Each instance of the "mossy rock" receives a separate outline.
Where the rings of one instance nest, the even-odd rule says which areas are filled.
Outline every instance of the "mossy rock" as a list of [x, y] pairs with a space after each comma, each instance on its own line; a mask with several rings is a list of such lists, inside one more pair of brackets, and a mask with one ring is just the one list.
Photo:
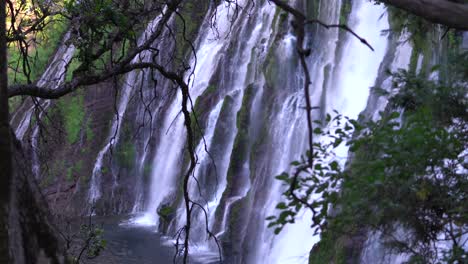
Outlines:
[[175, 21], [175, 31], [176, 49], [176, 53], [178, 58], [183, 60], [187, 55], [191, 49], [191, 44], [189, 43], [194, 43], [201, 25], [202, 25], [205, 15], [208, 10], [209, 6], [209, 1], [198, 1], [194, 2], [190, 1], [185, 1], [179, 9], [180, 16], [176, 16]]
[[248, 162], [249, 154], [249, 142], [250, 144], [249, 135], [250, 113], [256, 92], [255, 86], [251, 84], [246, 89], [243, 96], [242, 105], [237, 114], [237, 119], [236, 123], [237, 127], [237, 134], [235, 138], [228, 170], [227, 175], [227, 183], [221, 199], [221, 205], [216, 210], [216, 217], [221, 218], [226, 208], [226, 202], [228, 198], [237, 195], [238, 190], [242, 181], [246, 179], [242, 174], [244, 169], [243, 167], [246, 162]]

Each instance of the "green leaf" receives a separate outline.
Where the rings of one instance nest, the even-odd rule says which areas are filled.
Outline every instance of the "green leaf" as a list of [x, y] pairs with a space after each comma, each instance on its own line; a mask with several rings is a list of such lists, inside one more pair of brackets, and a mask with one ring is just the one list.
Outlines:
[[279, 209], [287, 209], [287, 205], [283, 202], [281, 202], [277, 204], [276, 208]]
[[395, 111], [391, 113], [389, 117], [389, 119], [396, 119], [400, 117], [400, 113], [396, 111]]
[[333, 144], [334, 149], [335, 148], [339, 146], [343, 141], [343, 139], [341, 138], [337, 138]]
[[280, 227], [274, 229], [274, 234], [277, 235], [281, 232], [282, 228]]
[[289, 179], [289, 175], [287, 173], [283, 173], [275, 177], [277, 179], [283, 181], [288, 181]]
[[314, 134], [322, 134], [323, 133], [322, 129], [318, 127], [319, 128], [315, 128], [313, 131]]
[[299, 166], [300, 164], [300, 162], [298, 161], [295, 161], [291, 162], [291, 165], [294, 166]]
[[330, 168], [335, 171], [338, 171], [339, 165], [337, 161], [332, 161], [330, 164]]

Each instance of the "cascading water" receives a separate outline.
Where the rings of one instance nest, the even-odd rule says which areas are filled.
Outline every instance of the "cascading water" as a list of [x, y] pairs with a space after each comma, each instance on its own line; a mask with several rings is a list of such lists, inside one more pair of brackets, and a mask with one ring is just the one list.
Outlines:
[[117, 112], [113, 121], [109, 137], [105, 146], [101, 150], [98, 154], [92, 173], [88, 198], [89, 202], [93, 205], [101, 196], [101, 189], [100, 182], [102, 174], [102, 168], [104, 156], [109, 150], [113, 145], [117, 143], [120, 135], [120, 130], [123, 119], [123, 115], [127, 107], [131, 91], [133, 87], [134, 81], [138, 73], [134, 71], [128, 74], [127, 81], [128, 85], [125, 85], [122, 91], [118, 105]]
[[[374, 84], [379, 66], [385, 53], [387, 42], [386, 38], [381, 36], [381, 31], [388, 28], [384, 9], [364, 1], [354, 1], [349, 24], [356, 32], [367, 39], [373, 46], [376, 52], [373, 52], [356, 39], [347, 36], [344, 45], [341, 47], [343, 51], [341, 57], [337, 57], [336, 53], [323, 54], [322, 60], [313, 63], [318, 58], [314, 57], [308, 62], [312, 65], [311, 76], [315, 76], [311, 82], [315, 85], [311, 88], [313, 105], [320, 105], [325, 106], [324, 112], [330, 112], [336, 110], [344, 115], [354, 118], [365, 108], [367, 98], [369, 94], [369, 88]], [[309, 252], [313, 244], [318, 241], [318, 237], [314, 236], [310, 228], [311, 222], [311, 215], [306, 212], [296, 220], [295, 224], [286, 227], [279, 236], [270, 236], [271, 242], [265, 241], [263, 247], [257, 255], [256, 262], [261, 263], [296, 263], [307, 262]], [[278, 169], [277, 173], [288, 169], [288, 162], [302, 152], [297, 150], [292, 153], [284, 152], [289, 156], [278, 158], [285, 161]], [[347, 156], [347, 148], [343, 146], [337, 150], [337, 156], [343, 166]], [[306, 130], [304, 115], [297, 115], [299, 126]], [[279, 201], [281, 192], [277, 189], [269, 201]], [[328, 32], [330, 40], [337, 39], [336, 32]], [[275, 214], [274, 207], [270, 206], [269, 210], [264, 216]], [[290, 143], [298, 145], [304, 151], [304, 143], [305, 135], [302, 143]], [[324, 98], [326, 92], [326, 102], [321, 104], [318, 98]], [[328, 71], [329, 76], [320, 76], [320, 72]], [[278, 136], [290, 138], [289, 134]], [[330, 42], [324, 42], [329, 48]], [[294, 108], [300, 108], [301, 103]], [[339, 6], [339, 2], [334, 4]]]
[[[40, 87], [48, 87], [53, 89], [61, 84], [65, 79], [66, 64], [67, 66], [72, 59], [75, 50], [75, 46], [66, 43], [70, 36], [70, 32], [67, 32], [62, 41], [52, 60], [39, 80], [37, 85]], [[29, 101], [23, 104], [30, 107], [24, 113], [15, 132], [17, 139], [21, 141], [31, 124], [32, 117], [37, 108], [41, 110], [37, 116], [38, 120], [42, 120], [44, 113], [51, 104], [50, 100], [42, 100], [40, 99], [35, 102], [28, 100]], [[36, 178], [40, 178], [40, 165], [38, 155], [38, 143], [40, 131], [40, 125], [36, 123], [32, 129], [31, 137], [32, 169], [33, 174]], [[11, 119], [14, 120], [15, 116]]]
[[[65, 79], [65, 74], [66, 66], [71, 60], [75, 50], [74, 46], [66, 43], [70, 36], [70, 32], [67, 32], [64, 37], [62, 42], [59, 46], [59, 48], [56, 52], [51, 62], [48, 66], [45, 71], [42, 75], [37, 84], [40, 87], [45, 87], [54, 88], [61, 84]], [[24, 136], [30, 125], [31, 118], [37, 106], [32, 102], [22, 104], [28, 108], [24, 111], [16, 111], [16, 112], [12, 119], [20, 118], [18, 125], [15, 130], [16, 137], [20, 140], [22, 140]], [[49, 105], [49, 100], [38, 100], [36, 103], [40, 105], [43, 110]], [[42, 112], [39, 114], [42, 115]]]
[[[265, 218], [278, 213], [276, 206], [283, 198], [284, 186], [273, 177], [285, 171], [291, 173], [290, 163], [308, 149], [304, 91], [304, 75], [296, 53], [296, 39], [290, 16], [266, 0], [240, 0], [236, 2], [241, 8], [236, 11], [224, 2], [210, 8], [200, 26], [197, 38], [194, 42], [196, 55], [191, 58], [190, 64], [194, 69], [193, 75], [186, 75], [199, 124], [195, 126], [197, 166], [189, 182], [190, 199], [203, 206], [206, 211], [192, 210], [191, 253], [198, 262], [209, 263], [217, 260], [217, 245], [210, 239], [205, 229], [210, 229], [219, 241], [226, 263], [306, 263], [311, 249], [320, 237], [311, 230], [311, 214], [307, 211], [297, 216], [295, 223], [285, 227], [279, 235], [274, 235]], [[112, 187], [105, 184], [106, 159], [114, 147], [123, 144], [127, 131], [125, 125], [135, 125], [139, 119], [146, 125], [135, 142], [135, 163], [129, 174], [136, 174], [135, 178], [128, 177], [134, 186], [118, 197], [125, 200], [127, 193], [130, 206], [120, 212], [132, 211], [131, 224], [149, 226], [154, 230], [172, 236], [184, 227], [186, 214], [180, 187], [181, 180], [188, 166], [184, 120], [180, 112], [182, 96], [173, 83], [150, 70], [139, 70], [127, 73], [120, 88], [114, 117], [111, 121], [110, 130], [95, 160], [87, 194], [87, 202], [92, 205], [103, 199], [103, 206], [114, 198], [114, 190], [118, 189], [120, 174], [113, 171], [120, 161], [113, 160], [110, 165], [113, 182]], [[376, 5], [366, 0], [353, 0], [347, 24], [373, 46], [373, 51], [345, 31], [312, 25], [307, 28], [306, 48], [311, 48], [312, 53], [307, 59], [312, 83], [310, 87], [312, 105], [321, 107], [312, 111], [313, 119], [324, 119], [325, 114], [334, 110], [355, 120], [361, 112], [368, 119], [377, 119], [387, 103], [387, 98], [370, 93], [370, 87], [375, 86], [391, 91], [392, 79], [384, 71], [408, 67], [412, 48], [404, 34], [398, 37], [381, 34], [389, 27], [387, 15], [382, 5]], [[31, 136], [33, 172], [39, 178], [41, 168], [36, 150], [41, 127], [33, 124], [35, 107], [31, 101], [12, 117], [18, 140]], [[336, 25], [342, 18], [344, 0], [315, 1], [290, 1], [288, 3], [302, 10], [312, 11], [322, 21]], [[56, 86], [63, 82], [65, 65], [70, 62], [74, 51], [72, 46], [62, 45], [40, 80], [39, 86]], [[404, 261], [405, 256], [387, 254], [378, 234], [369, 234], [360, 259], [361, 263], [399, 263]], [[173, 36], [162, 34], [154, 46], [161, 50], [174, 50]], [[340, 144], [335, 157], [343, 168], [349, 158], [346, 144]], [[151, 22], [138, 42], [142, 43], [159, 24], [159, 17]], [[155, 59], [149, 51], [145, 51], [132, 62], [140, 62]], [[424, 69], [423, 55], [419, 55], [415, 71]], [[38, 100], [41, 107], [46, 108], [51, 104], [49, 100]], [[170, 60], [159, 54], [157, 60]], [[135, 84], [141, 84], [138, 95]], [[328, 140], [324, 138], [313, 138], [317, 141]], [[154, 93], [164, 93], [160, 98]]]
[[[136, 219], [136, 223], [151, 225], [159, 225], [159, 218], [157, 212], [158, 207], [174, 192], [176, 180], [180, 171], [180, 164], [182, 161], [182, 149], [185, 142], [185, 133], [182, 116], [177, 117], [180, 110], [180, 104], [181, 96], [179, 93], [177, 97], [172, 103], [165, 118], [160, 141], [161, 142], [157, 149], [154, 159], [152, 173], [152, 180], [150, 190], [150, 197], [144, 216]], [[217, 65], [223, 59], [222, 56], [230, 42], [228, 41], [234, 34], [232, 31], [228, 36], [230, 21], [229, 7], [222, 5], [218, 8], [217, 30], [210, 29], [210, 24], [206, 20], [203, 26], [202, 40], [199, 45], [197, 52], [197, 66], [194, 73], [194, 80], [190, 83], [192, 100], [196, 100], [203, 91], [209, 87], [209, 83], [216, 69], [213, 65]], [[243, 78], [247, 73], [247, 69], [243, 68], [233, 79], [233, 84], [227, 92], [240, 90], [244, 87], [243, 82]], [[245, 59], [250, 57], [248, 54], [237, 58], [243, 60], [242, 64], [245, 64]], [[208, 148], [211, 144], [207, 141]]]
[[[307, 212], [299, 216], [295, 224], [288, 226], [277, 236], [266, 226], [265, 217], [276, 213], [275, 206], [281, 199], [282, 187], [273, 177], [289, 168], [289, 163], [306, 150], [307, 129], [303, 104], [303, 75], [295, 54], [295, 38], [287, 19], [267, 1], [258, 1], [253, 7], [251, 1], [238, 1], [244, 7], [234, 20], [229, 8], [223, 4], [217, 7], [217, 31], [210, 28], [209, 13], [200, 30], [196, 47], [197, 61], [193, 79], [189, 80], [192, 99], [205, 103], [201, 121], [205, 138], [197, 143], [198, 164], [194, 176], [203, 184], [200, 191], [195, 181], [191, 180], [190, 189], [192, 200], [206, 206], [209, 226], [220, 240], [228, 263], [301, 263], [306, 261], [310, 250], [320, 237], [312, 235], [310, 216]], [[366, 108], [370, 87], [375, 84], [388, 47], [388, 38], [380, 33], [389, 27], [384, 8], [363, 0], [355, 0], [349, 20], [349, 26], [373, 46], [374, 52], [351, 36], [334, 29], [316, 28], [309, 42], [314, 51], [308, 60], [313, 84], [310, 88], [313, 105], [321, 105], [321, 110], [312, 112], [317, 120], [325, 113], [335, 109], [344, 115], [355, 118]], [[185, 130], [180, 112], [181, 94], [177, 93], [159, 118], [158, 138], [153, 157], [148, 157], [149, 151], [142, 150], [137, 163], [140, 173], [147, 163], [151, 163], [151, 181], [147, 195], [140, 187], [133, 211], [137, 216], [129, 221], [138, 225], [155, 226], [172, 235], [184, 225], [185, 211], [178, 192], [180, 178], [187, 165], [184, 160]], [[118, 106], [118, 118], [114, 119], [108, 143], [98, 155], [91, 180], [89, 200], [94, 203], [101, 195], [100, 177], [103, 158], [111, 146], [117, 142], [132, 88], [127, 85], [123, 89]], [[216, 252], [214, 243], [206, 242], [205, 215], [199, 212], [193, 214], [192, 241], [196, 243], [196, 250], [190, 253]], [[320, 2], [319, 18], [329, 23], [337, 23], [340, 16], [341, 0]], [[175, 216], [168, 223], [158, 214], [162, 207], [173, 208]], [[126, 83], [136, 83], [144, 79], [143, 74], [128, 73]], [[347, 148], [343, 146], [338, 151], [338, 158], [343, 166], [347, 157]], [[387, 65], [392, 69], [406, 63], [399, 56]], [[386, 102], [377, 103], [380, 110]], [[379, 109], [367, 110], [372, 114]], [[144, 141], [149, 142], [149, 135]]]
[[[124, 83], [120, 94], [116, 112], [112, 121], [112, 125], [108, 137], [105, 142], [105, 146], [99, 152], [94, 165], [92, 173], [88, 195], [88, 202], [93, 206], [101, 196], [101, 182], [103, 163], [105, 156], [113, 146], [118, 143], [120, 136], [121, 129], [124, 117], [130, 98], [132, 92], [142, 75], [144, 75], [145, 71], [132, 71], [126, 75]], [[148, 36], [154, 31], [161, 17], [157, 16], [148, 26], [138, 41], [139, 45], [146, 41]], [[144, 51], [140, 56], [136, 56], [132, 61], [132, 63], [142, 62], [150, 60], [151, 55], [149, 51]], [[112, 189], [116, 186], [118, 181], [114, 180], [114, 185]]]
[[[242, 259], [250, 263], [295, 263], [303, 258], [318, 239], [310, 230], [310, 216], [306, 213], [293, 225], [286, 228], [281, 235], [275, 237], [263, 222], [265, 217], [275, 213], [275, 205], [280, 199], [281, 188], [273, 176], [288, 169], [289, 163], [305, 150], [306, 128], [301, 87], [302, 77], [294, 53], [294, 37], [290, 30], [284, 31], [284, 27], [275, 16], [275, 8], [265, 1], [252, 7], [253, 16], [242, 13], [238, 16], [233, 27], [229, 27], [228, 7], [221, 4], [218, 8], [218, 38], [205, 21], [199, 36], [201, 40], [197, 48], [197, 66], [191, 90], [193, 101], [212, 85], [218, 86], [217, 103], [211, 103], [205, 131], [205, 141], [198, 143], [197, 152], [200, 161], [194, 176], [201, 180], [212, 162], [205, 150], [215, 151], [216, 138], [221, 122], [229, 116], [234, 122], [221, 128], [230, 132], [221, 144], [224, 150], [221, 157], [215, 156], [217, 181], [215, 190], [210, 193], [199, 194], [193, 181], [190, 189], [193, 199], [207, 205], [210, 227], [221, 237], [229, 235], [233, 210], [239, 210], [239, 204], [246, 203], [242, 211], [246, 218], [251, 217], [237, 241], [241, 248], [254, 245], [255, 250], [233, 261]], [[370, 88], [374, 83], [387, 46], [387, 40], [380, 32], [388, 27], [384, 9], [364, 1], [354, 1], [353, 8], [350, 18], [350, 26], [374, 46], [374, 53], [356, 39], [346, 36], [342, 41], [341, 54], [337, 52], [339, 35], [337, 30], [318, 30], [323, 38], [315, 40], [317, 47], [328, 48], [322, 53], [311, 57], [309, 62], [314, 85], [311, 89], [314, 104], [326, 106], [322, 111], [336, 110], [355, 119], [365, 107]], [[138, 224], [159, 226], [158, 209], [171, 203], [177, 195], [177, 179], [180, 175], [185, 137], [182, 117], [178, 116], [181, 97], [179, 93], [168, 108], [163, 119], [159, 142], [152, 163], [152, 177], [147, 205], [143, 215], [132, 220]], [[232, 156], [241, 133], [235, 125], [237, 112], [237, 123], [241, 111], [249, 112], [250, 126], [246, 135], [256, 138], [245, 141], [248, 157], [257, 150], [253, 146], [264, 129], [269, 127], [262, 146], [270, 151], [267, 156], [250, 161], [246, 158], [238, 179], [229, 178], [233, 160], [237, 158]], [[332, 1], [321, 5], [320, 13], [329, 23], [338, 21], [341, 1]], [[204, 236], [204, 216], [200, 214], [194, 218], [195, 240], [200, 242]], [[173, 232], [183, 226], [184, 208], [178, 203], [177, 216], [171, 223], [169, 231]], [[287, 75], [270, 77], [267, 63], [271, 63], [271, 57], [276, 59], [277, 67]], [[253, 107], [245, 109], [246, 89], [252, 83], [251, 88]], [[283, 86], [284, 90], [277, 89], [271, 94], [265, 93], [265, 88], [271, 86]], [[262, 103], [272, 112], [266, 114], [259, 114]], [[347, 149], [343, 148], [338, 155], [345, 161]], [[226, 98], [232, 101], [229, 107], [224, 107]], [[242, 44], [233, 43], [235, 39], [245, 39]], [[266, 193], [261, 194], [266, 186], [271, 186]], [[223, 76], [219, 76], [219, 69], [223, 70]], [[227, 34], [229, 28], [236, 29]], [[223, 61], [230, 63], [222, 66]], [[252, 243], [249, 238], [256, 238]], [[237, 186], [233, 190], [230, 185]]]

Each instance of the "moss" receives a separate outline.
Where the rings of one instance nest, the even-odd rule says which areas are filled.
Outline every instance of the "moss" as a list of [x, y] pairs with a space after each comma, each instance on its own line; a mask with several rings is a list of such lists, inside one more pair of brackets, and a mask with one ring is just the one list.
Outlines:
[[134, 168], [136, 159], [136, 148], [133, 142], [129, 141], [125, 141], [118, 145], [116, 152], [116, 158], [118, 163], [121, 167], [129, 169]]
[[66, 73], [65, 80], [70, 82], [73, 76], [73, 72], [80, 66], [80, 62], [76, 58], [72, 58], [72, 59], [68, 67], [68, 71]]
[[[236, 122], [237, 128], [237, 133], [234, 142], [228, 170], [226, 178], [227, 181], [226, 186], [221, 199], [221, 203], [225, 202], [228, 197], [231, 197], [235, 189], [237, 176], [242, 172], [243, 166], [249, 157], [249, 142], [248, 131], [250, 120], [250, 113], [255, 93], [254, 85], [249, 85], [246, 89], [244, 93], [241, 107], [237, 114], [237, 118]], [[227, 100], [224, 101], [221, 111], [228, 107], [231, 108], [233, 101], [231, 97], [226, 97]], [[223, 211], [228, 208], [218, 207], [215, 212], [216, 218], [220, 219], [222, 217]], [[217, 140], [218, 135], [217, 135], [216, 131], [213, 140]]]
[[409, 70], [410, 73], [416, 74], [417, 66], [418, 65], [419, 53], [416, 49], [413, 49], [411, 53], [410, 59]]
[[143, 182], [146, 184], [150, 184], [151, 178], [152, 168], [152, 164], [150, 163], [144, 165], [142, 173], [143, 177]]
[[260, 134], [257, 138], [257, 139], [253, 145], [250, 155], [249, 164], [250, 162], [250, 178], [252, 182], [255, 180], [256, 174], [256, 164], [255, 166], [258, 157], [264, 157], [264, 147], [269, 143], [268, 136], [269, 129], [270, 123], [268, 122], [263, 122], [263, 125], [261, 131], [260, 129]]
[[[194, 2], [188, 1], [183, 3], [179, 11], [180, 15], [175, 18], [175, 24], [176, 32], [175, 30], [176, 50], [177, 58], [182, 59], [187, 55], [191, 47], [190, 42], [193, 43], [196, 38], [199, 29], [202, 23], [209, 6], [209, 1], [200, 1]], [[183, 17], [184, 19], [180, 18]]]
[[170, 206], [162, 206], [158, 211], [157, 213], [162, 219], [166, 221], [170, 219], [174, 215], [175, 211], [176, 211], [174, 207]]
[[[47, 187], [54, 183], [55, 180], [58, 175], [62, 175], [67, 172], [65, 168], [65, 164], [64, 160], [58, 159], [59, 160], [54, 160], [52, 164], [48, 167], [45, 173], [45, 177], [43, 177], [40, 183], [41, 187]], [[67, 176], [67, 174], [65, 174], [65, 179]]]
[[68, 167], [65, 179], [69, 182], [73, 182], [74, 178], [78, 177], [76, 176], [84, 174], [82, 170], [83, 170], [83, 162], [84, 161], [80, 160], [77, 162], [72, 166], [70, 166]]
[[307, 15], [309, 19], [316, 18], [317, 18], [319, 14], [320, 0], [308, 0], [310, 1], [306, 1]]
[[84, 98], [83, 94], [80, 92], [74, 96], [63, 99], [58, 102], [58, 106], [61, 114], [63, 118], [68, 143], [73, 144], [77, 142], [79, 138], [82, 127], [85, 114], [83, 99]]
[[240, 109], [237, 114], [237, 118], [236, 122], [237, 128], [237, 134], [234, 143], [229, 167], [227, 177], [227, 185], [223, 196], [230, 195], [233, 190], [234, 182], [236, 177], [242, 170], [244, 164], [247, 160], [249, 151], [248, 148], [249, 139], [248, 134], [249, 134], [250, 112], [252, 108], [252, 105], [255, 94], [255, 90], [253, 85], [249, 85], [246, 89], [243, 96], [242, 105]]
[[14, 113], [21, 104], [23, 101], [21, 97], [17, 96], [8, 99], [9, 111], [10, 113]]
[[421, 76], [425, 77], [429, 77], [431, 65], [432, 65], [432, 50], [430, 44], [425, 44], [422, 48], [422, 54], [423, 58], [421, 66], [421, 73], [420, 71]]
[[278, 77], [278, 65], [276, 56], [274, 48], [270, 48], [270, 49], [265, 60], [265, 67], [264, 72], [266, 83], [269, 88], [273, 88], [277, 77]]
[[[56, 18], [47, 20], [48, 24], [44, 31], [38, 32], [36, 37], [37, 45], [35, 46], [31, 46], [29, 50], [30, 73], [31, 81], [33, 81], [39, 78], [45, 70], [46, 66], [59, 45], [64, 33], [68, 26], [67, 22]], [[18, 47], [15, 47], [16, 43], [10, 43], [8, 50], [8, 57], [9, 65], [11, 66], [8, 72], [8, 79], [10, 84], [17, 83], [27, 83], [27, 79], [21, 67], [21, 65], [22, 57]], [[16, 72], [11, 69], [16, 69], [19, 64], [18, 71]]]
[[288, 17], [288, 13], [284, 12], [281, 12], [279, 16], [279, 23], [282, 24], [287, 22]]
[[94, 139], [95, 134], [94, 136], [94, 131], [92, 129], [90, 125], [92, 122], [91, 118], [90, 117], [87, 121], [86, 126], [86, 139], [89, 143], [90, 142]]
[[422, 61], [419, 75], [420, 74], [427, 77], [430, 72], [432, 57], [432, 47], [429, 39], [430, 39], [431, 34], [427, 33], [413, 33], [411, 39], [413, 44], [413, 48], [412, 53], [410, 59], [409, 72], [414, 73], [412, 74], [417, 74], [418, 62], [421, 55], [422, 57]]
[[215, 92], [216, 92], [217, 88], [217, 86], [213, 85], [209, 85], [205, 90], [203, 93], [204, 94], [211, 94]]
[[[194, 132], [194, 144], [197, 145], [201, 139], [204, 134], [205, 126], [205, 118], [207, 114], [207, 111], [210, 107], [206, 105], [206, 102], [210, 100], [214, 95], [217, 91], [217, 86], [209, 85], [204, 91], [196, 100], [193, 108], [193, 112], [191, 114], [191, 127]], [[196, 115], [197, 119], [194, 119]], [[198, 119], [198, 123], [196, 122]]]
[[330, 78], [332, 69], [332, 65], [331, 64], [327, 64], [323, 69], [324, 79], [322, 88], [322, 92], [320, 100], [320, 118], [323, 122], [325, 120], [326, 114], [327, 108], [326, 110], [327, 102], [327, 88], [330, 82]]
[[237, 234], [239, 230], [238, 229], [238, 224], [242, 219], [243, 216], [241, 212], [243, 208], [251, 193], [250, 190], [246, 195], [246, 196], [232, 203], [229, 209], [230, 209], [230, 213], [228, 223], [228, 230], [229, 230], [231, 234]]
[[237, 120], [236, 125], [239, 131], [240, 130], [246, 133], [249, 125], [250, 119], [250, 112], [255, 94], [255, 89], [252, 83], [246, 89], [242, 100], [242, 104], [241, 108], [237, 114]]
[[271, 24], [271, 28], [272, 32], [274, 32], [276, 25], [276, 24], [278, 21], [279, 16], [282, 10], [281, 8], [277, 7], [276, 7], [274, 16]]
[[311, 251], [309, 259], [309, 264], [316, 264], [331, 263], [336, 264], [355, 263], [353, 262], [346, 261], [346, 251], [342, 243], [339, 238], [333, 234], [329, 232], [325, 231], [321, 236], [321, 240], [314, 247]]
[[240, 245], [244, 237], [243, 236], [247, 220], [244, 216], [245, 214], [243, 213], [246, 208], [248, 201], [250, 200], [251, 192], [249, 191], [246, 196], [232, 203], [229, 208], [229, 218], [227, 223], [226, 232], [222, 237], [223, 249], [227, 264], [228, 263], [235, 262], [230, 259], [236, 259], [243, 254], [243, 249]]
[[352, 1], [350, 0], [343, 0], [342, 3], [340, 11], [340, 15], [339, 22], [341, 24], [347, 24], [349, 16], [352, 10]]
[[66, 180], [70, 182], [73, 181], [73, 167], [69, 167], [67, 170], [66, 176]]

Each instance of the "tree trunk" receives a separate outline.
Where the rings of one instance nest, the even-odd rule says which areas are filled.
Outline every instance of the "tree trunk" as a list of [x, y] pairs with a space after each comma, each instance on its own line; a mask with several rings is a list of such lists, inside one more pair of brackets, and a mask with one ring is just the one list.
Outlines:
[[29, 157], [22, 151], [21, 144], [16, 138], [9, 125], [9, 116], [7, 86], [8, 84], [7, 63], [6, 28], [6, 17], [5, 0], [0, 0], [0, 263], [11, 264], [48, 263], [63, 263], [67, 262], [62, 245], [52, 222], [47, 205], [34, 179]]
[[63, 245], [65, 244], [59, 236], [46, 202], [33, 175], [30, 161], [31, 157], [22, 150], [20, 141], [16, 140], [12, 132], [12, 165], [13, 171], [11, 183], [11, 189], [9, 217], [9, 242], [10, 262], [0, 262], [3, 263], [53, 263], [55, 264], [67, 262]]
[[7, 74], [7, 59], [6, 36], [6, 0], [0, 0], [0, 241], [0, 263], [10, 263], [9, 240], [9, 236], [8, 232], [9, 228], [8, 223], [9, 216], [10, 190], [12, 174], [12, 165], [11, 144], [9, 122], [8, 104], [7, 87], [8, 83]]

